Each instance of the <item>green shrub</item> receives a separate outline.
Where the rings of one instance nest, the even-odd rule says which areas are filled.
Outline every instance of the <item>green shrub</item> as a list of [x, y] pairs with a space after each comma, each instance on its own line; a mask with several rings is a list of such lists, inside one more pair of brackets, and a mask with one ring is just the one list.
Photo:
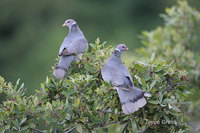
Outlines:
[[161, 26], [150, 32], [144, 31], [141, 37], [144, 47], [136, 50], [137, 55], [141, 56], [141, 57], [145, 58], [149, 57], [152, 53], [155, 53], [158, 61], [166, 60], [168, 63], [173, 61], [172, 68], [185, 70], [189, 73], [182, 78], [190, 81], [190, 86], [189, 86], [191, 94], [189, 99], [190, 103], [186, 105], [185, 111], [189, 117], [191, 123], [196, 123], [195, 127], [199, 127], [197, 125], [199, 122], [200, 117], [199, 113], [200, 107], [200, 101], [199, 97], [200, 93], [199, 89], [200, 89], [200, 49], [199, 45], [200, 41], [200, 12], [195, 9], [191, 7], [187, 4], [186, 0], [179, 0], [178, 2], [179, 4], [170, 8], [166, 8], [166, 14], [161, 15], [165, 21], [164, 26]]
[[179, 69], [185, 69], [189, 72], [187, 76], [193, 83], [193, 88], [200, 88], [200, 55], [199, 50], [200, 37], [199, 39], [200, 33], [200, 13], [196, 10], [190, 7], [185, 0], [179, 0], [178, 2], [179, 4], [170, 8], [166, 8], [166, 14], [161, 15], [165, 22], [164, 26], [156, 28], [155, 30], [148, 32], [144, 31], [141, 37], [144, 47], [137, 50], [137, 54], [142, 55], [142, 57], [148, 57], [155, 52], [159, 60], [166, 60], [171, 63], [174, 59], [173, 67], [174, 66]]
[[[134, 85], [151, 94], [152, 97], [147, 98], [147, 105], [143, 108], [131, 115], [124, 115], [122, 111], [117, 92], [107, 83], [102, 80], [101, 73], [101, 67], [112, 53], [114, 49], [112, 46], [106, 48], [100, 42], [98, 38], [95, 44], [90, 44], [89, 50], [85, 52], [82, 58], [72, 63], [67, 73], [68, 76], [60, 80], [56, 79], [51, 75], [47, 77], [45, 82], [41, 84], [41, 88], [37, 90], [35, 95], [28, 96], [25, 94], [26, 90], [23, 85], [19, 85], [19, 79], [14, 86], [9, 81], [8, 83], [0, 76], [0, 95], [7, 97], [0, 105], [0, 132], [61, 132], [142, 132], [188, 132], [188, 128], [187, 123], [188, 119], [185, 114], [185, 108], [189, 100], [188, 96], [191, 90], [191, 85], [188, 79], [192, 82], [192, 88], [199, 88], [199, 83], [200, 67], [198, 48], [199, 39], [200, 15], [196, 10], [189, 7], [185, 1], [179, 1], [179, 5], [166, 9], [167, 15], [162, 15], [165, 21], [165, 25], [150, 32], [143, 32], [142, 41], [145, 46], [137, 51], [137, 54], [144, 58], [145, 61], [126, 62], [134, 81]], [[190, 112], [196, 110], [194, 114], [199, 114], [196, 108], [196, 104], [191, 104]]]
[[[129, 65], [129, 70], [134, 80], [134, 85], [149, 93], [153, 96], [147, 99], [147, 105], [143, 108], [131, 115], [125, 115], [123, 114], [117, 92], [107, 83], [102, 80], [101, 73], [101, 68], [107, 59], [111, 54], [114, 48], [110, 47], [104, 49], [104, 44], [100, 45], [98, 39], [95, 44], [90, 44], [90, 51], [88, 51], [83, 55], [82, 59], [71, 65], [68, 71], [69, 77], [59, 80], [55, 79], [52, 75], [47, 78], [45, 82], [41, 84], [41, 88], [36, 90], [36, 94], [32, 96], [26, 96], [23, 85], [19, 86], [19, 79], [14, 87], [11, 83], [6, 83], [2, 77], [0, 79], [0, 94], [6, 94], [7, 99], [1, 104], [0, 113], [0, 120], [1, 132], [28, 132], [32, 131], [41, 132], [66, 132], [70, 131], [75, 132], [137, 132], [141, 131], [154, 132], [164, 131], [169, 132], [185, 132], [189, 129], [186, 124], [187, 120], [181, 111], [188, 93], [187, 81], [182, 78], [187, 72], [171, 68], [171, 64], [166, 63], [165, 61], [159, 62], [154, 61], [155, 55], [152, 54], [151, 59], [144, 62], [139, 61]], [[41, 123], [46, 129], [40, 129]]]

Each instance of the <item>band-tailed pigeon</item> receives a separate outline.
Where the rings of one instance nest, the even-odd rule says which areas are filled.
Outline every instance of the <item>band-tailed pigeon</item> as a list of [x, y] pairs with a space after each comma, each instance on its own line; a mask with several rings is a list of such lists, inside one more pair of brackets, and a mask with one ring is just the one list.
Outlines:
[[121, 54], [123, 51], [127, 51], [128, 49], [125, 44], [118, 44], [116, 48], [111, 56], [107, 61], [103, 67], [101, 72], [104, 80], [109, 83], [117, 89], [120, 100], [120, 101], [122, 108], [122, 109], [125, 114], [129, 114], [133, 113], [138, 110], [146, 104], [146, 100], [144, 97], [144, 92], [138, 88], [133, 85], [133, 81], [131, 76], [128, 70], [121, 60]]
[[81, 30], [80, 30], [78, 25], [77, 22], [72, 19], [67, 19], [63, 25], [64, 26], [68, 26], [69, 28], [69, 32], [67, 36], [65, 38], [60, 48], [59, 53], [60, 58], [59, 62], [55, 68], [53, 75], [60, 79], [61, 78], [63, 78], [66, 72], [66, 71], [76, 56], [76, 54], [80, 54], [85, 52], [86, 49], [88, 44], [87, 40], [84, 36]]

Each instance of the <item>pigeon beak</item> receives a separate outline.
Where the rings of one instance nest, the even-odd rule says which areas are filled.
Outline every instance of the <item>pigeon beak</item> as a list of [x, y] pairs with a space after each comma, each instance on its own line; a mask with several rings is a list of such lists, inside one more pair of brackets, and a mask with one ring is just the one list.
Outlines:
[[66, 26], [65, 22], [62, 26], [65, 27]]
[[128, 48], [125, 49], [128, 51]]

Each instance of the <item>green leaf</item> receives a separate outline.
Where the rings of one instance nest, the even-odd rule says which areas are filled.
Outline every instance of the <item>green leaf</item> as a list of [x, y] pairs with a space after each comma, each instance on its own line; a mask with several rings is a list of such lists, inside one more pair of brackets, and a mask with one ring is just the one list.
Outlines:
[[149, 89], [151, 90], [155, 85], [157, 81], [155, 79], [151, 84]]
[[0, 128], [0, 133], [5, 133], [5, 130], [7, 129]]
[[171, 99], [167, 99], [167, 98], [162, 101], [163, 104], [170, 103], [171, 103]]
[[80, 121], [84, 123], [88, 122], [88, 117], [83, 117], [77, 120]]
[[150, 99], [147, 100], [147, 101], [152, 104], [158, 104], [158, 101]]
[[110, 115], [107, 111], [103, 120], [106, 121], [108, 121], [110, 116]]
[[143, 67], [138, 64], [135, 64], [134, 67], [135, 69], [140, 71], [141, 72], [146, 72], [147, 70]]
[[147, 87], [145, 79], [141, 78], [141, 80], [142, 86], [146, 88]]
[[169, 110], [168, 112], [173, 115], [176, 116], [178, 115], [178, 112], [174, 110]]
[[162, 103], [163, 96], [162, 92], [159, 92], [159, 103]]
[[154, 121], [158, 119], [159, 115], [159, 112], [156, 112], [154, 115], [153, 119]]
[[90, 42], [90, 46], [94, 49], [95, 49], [95, 45], [91, 43]]
[[39, 102], [38, 97], [35, 97], [33, 103], [34, 101], [34, 105], [37, 106]]
[[78, 107], [80, 103], [80, 99], [79, 98], [77, 99], [76, 100], [74, 104], [74, 107]]
[[48, 111], [52, 111], [53, 107], [52, 109], [52, 106], [50, 102], [47, 102], [46, 105], [46, 110]]
[[83, 129], [81, 125], [82, 124], [77, 124], [76, 127], [76, 131], [77, 129], [78, 133], [83, 133]]
[[21, 114], [21, 112], [18, 108], [18, 107], [15, 106], [13, 112], [17, 114]]
[[188, 95], [180, 91], [177, 91], [179, 95], [185, 98], [189, 97], [188, 96]]
[[156, 52], [152, 53], [151, 58], [151, 63], [153, 63], [155, 57], [155, 53]]
[[98, 37], [95, 42], [98, 46], [100, 44], [100, 40], [99, 37]]
[[14, 120], [11, 120], [14, 125], [14, 126], [16, 129], [17, 131], [20, 126], [20, 124], [18, 120], [18, 119]]
[[72, 94], [76, 93], [76, 90], [74, 89], [70, 89], [72, 90], [64, 91], [62, 93], [63, 95], [68, 96], [72, 95]]
[[169, 122], [170, 121], [169, 117], [165, 114], [164, 115], [165, 120]]
[[6, 124], [5, 129], [8, 129], [12, 126], [10, 124]]
[[25, 116], [23, 119], [22, 117], [22, 121], [21, 119], [20, 125], [24, 124], [26, 122], [27, 118]]
[[26, 125], [22, 127], [21, 130], [22, 131], [27, 131], [27, 130], [30, 126], [31, 125]]
[[19, 78], [16, 82], [14, 89], [18, 89], [17, 88], [19, 84], [20, 80]]
[[69, 108], [69, 103], [68, 98], [66, 98], [65, 105], [66, 108]]
[[185, 86], [178, 86], [178, 88], [183, 89], [190, 89]]

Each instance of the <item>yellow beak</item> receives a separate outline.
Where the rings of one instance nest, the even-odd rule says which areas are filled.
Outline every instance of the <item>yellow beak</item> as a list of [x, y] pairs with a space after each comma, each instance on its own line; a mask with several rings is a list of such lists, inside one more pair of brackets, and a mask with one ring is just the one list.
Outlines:
[[125, 49], [128, 51], [128, 48]]
[[65, 27], [66, 26], [65, 22], [62, 26]]

